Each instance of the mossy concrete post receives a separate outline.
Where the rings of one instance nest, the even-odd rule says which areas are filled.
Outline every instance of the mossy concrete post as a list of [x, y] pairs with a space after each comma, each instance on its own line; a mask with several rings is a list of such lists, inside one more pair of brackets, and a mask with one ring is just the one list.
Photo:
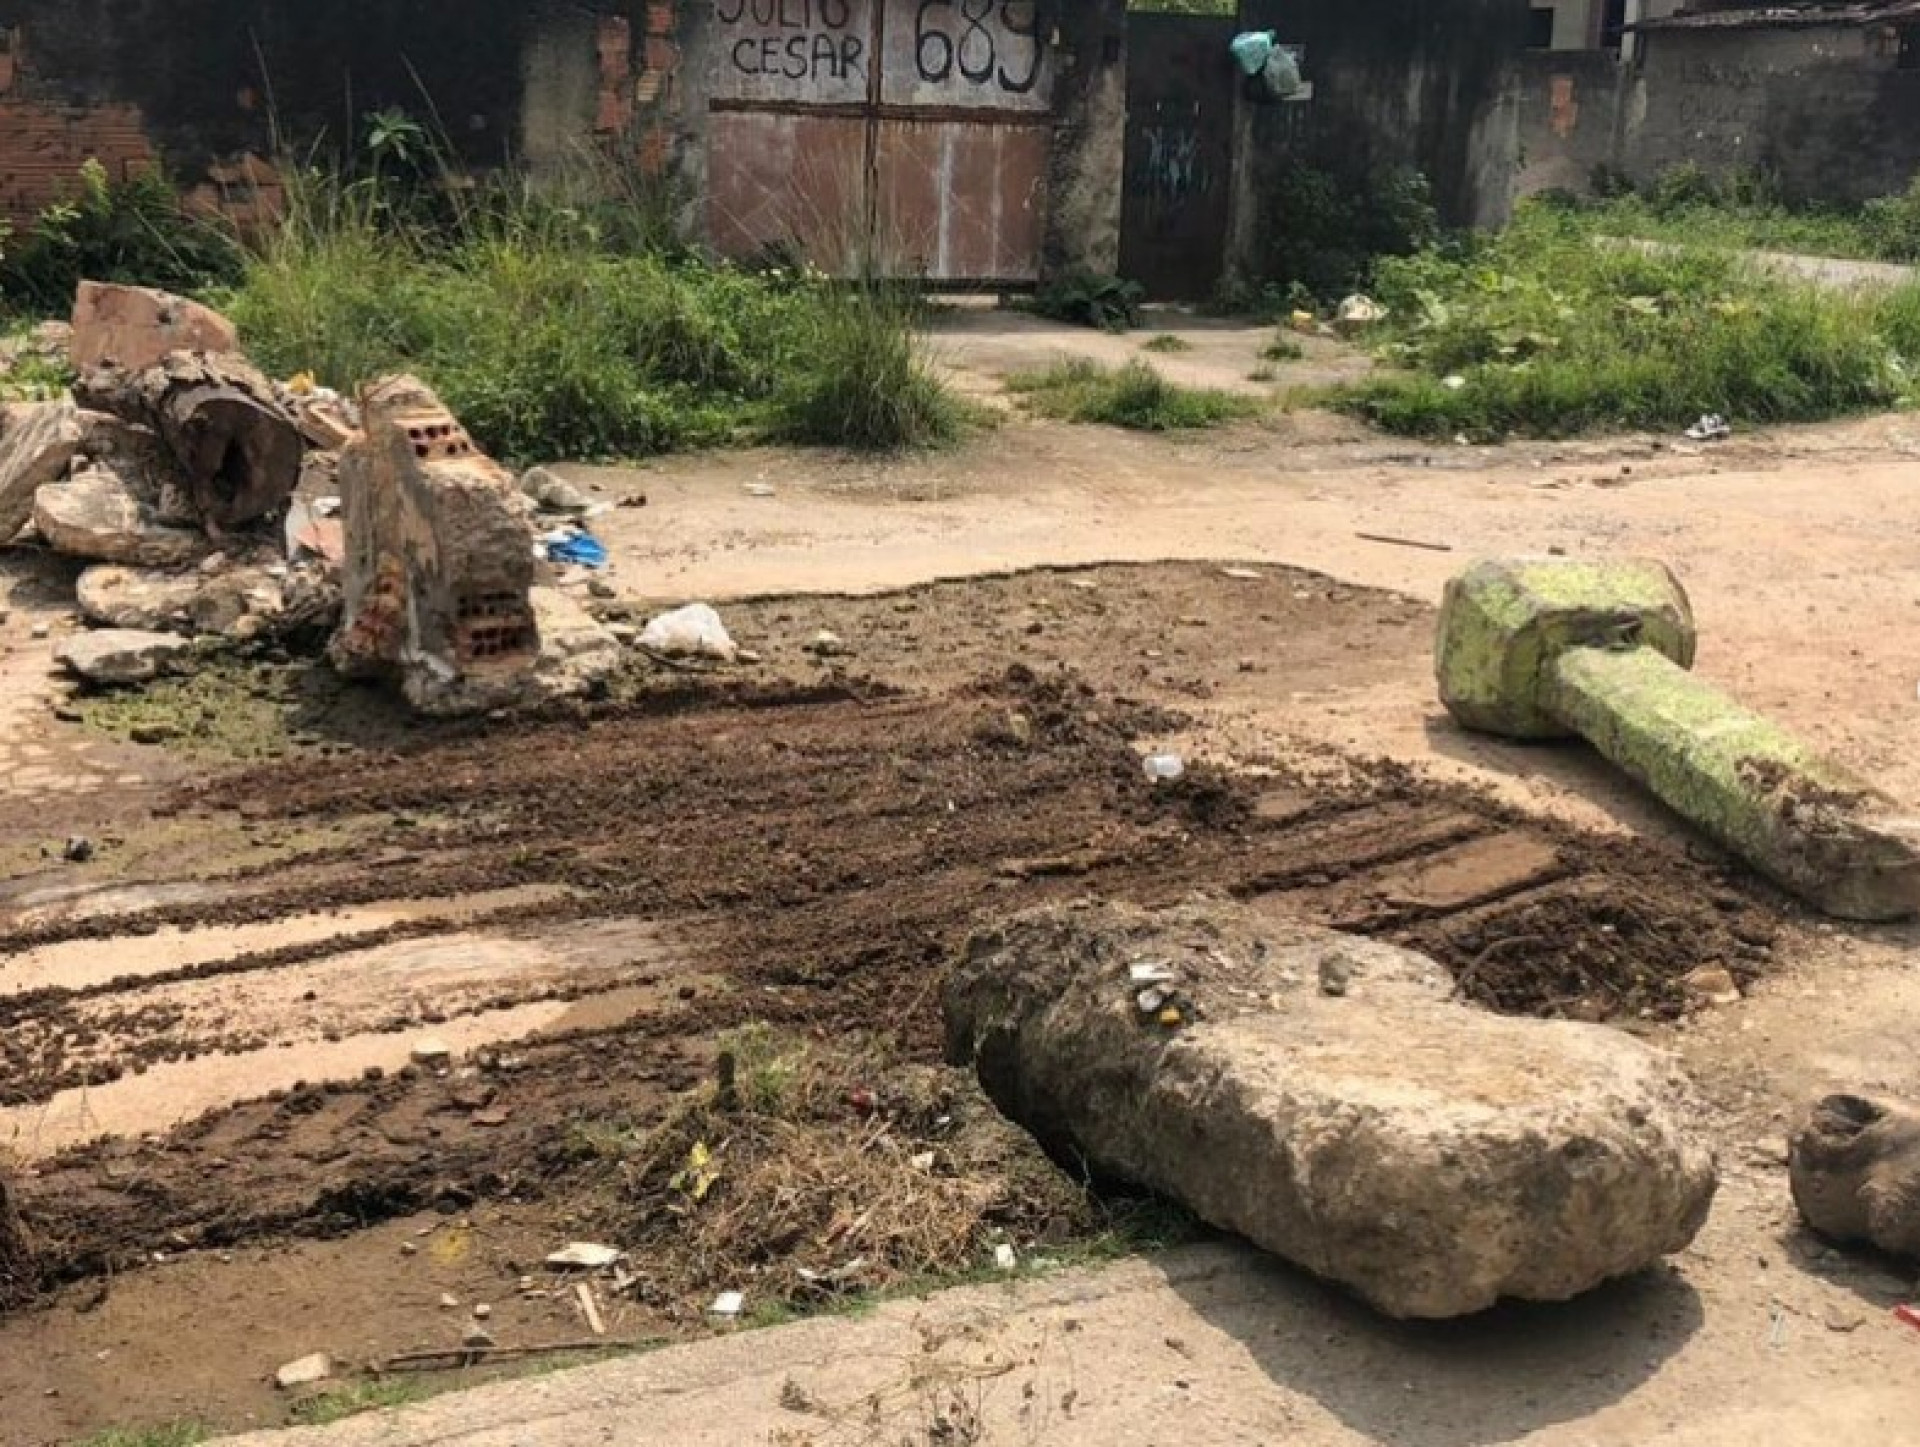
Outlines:
[[1467, 727], [1523, 739], [1581, 737], [1677, 812], [1808, 903], [1832, 916], [1868, 920], [1905, 918], [1920, 911], [1920, 816], [1814, 751], [1793, 735], [1691, 675], [1697, 634], [1686, 594], [1665, 566], [1648, 560], [1520, 560], [1480, 562], [1448, 584], [1439, 627], [1436, 666], [1443, 702]]

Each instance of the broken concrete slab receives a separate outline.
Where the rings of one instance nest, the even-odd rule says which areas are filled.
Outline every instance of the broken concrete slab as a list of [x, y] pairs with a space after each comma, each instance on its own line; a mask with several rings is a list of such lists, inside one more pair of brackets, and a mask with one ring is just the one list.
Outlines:
[[0, 545], [12, 541], [32, 516], [37, 490], [65, 476], [84, 437], [79, 410], [70, 398], [50, 402], [23, 405], [10, 411], [5, 432], [0, 435]]
[[77, 290], [68, 355], [77, 372], [107, 365], [130, 373], [144, 370], [176, 351], [226, 353], [239, 350], [238, 332], [224, 316], [200, 304], [159, 290], [83, 280]]
[[183, 469], [154, 429], [104, 412], [83, 409], [79, 415], [83, 436], [75, 462], [74, 472], [96, 468], [113, 473], [164, 523], [197, 528], [201, 522], [192, 505], [190, 488]]
[[[392, 674], [415, 709], [438, 714], [480, 711], [528, 702], [588, 683], [599, 667], [586, 660], [601, 645], [553, 602], [532, 597], [535, 565], [531, 507], [508, 472], [483, 453], [430, 389], [411, 377], [394, 377], [374, 385], [363, 397], [363, 433], [341, 453], [339, 476], [346, 536], [344, 621], [329, 650], [337, 667], [350, 674]], [[557, 638], [543, 642], [542, 613]]]
[[1789, 1167], [1792, 1196], [1808, 1225], [1836, 1241], [1866, 1243], [1894, 1255], [1920, 1258], [1920, 1105], [1888, 1097], [1836, 1094], [1818, 1101], [1790, 1145]]
[[536, 586], [529, 593], [539, 640], [539, 658], [534, 670], [541, 690], [551, 698], [582, 694], [605, 682], [616, 671], [622, 660], [622, 647], [612, 633], [575, 601], [557, 588]]
[[284, 583], [262, 566], [234, 566], [213, 574], [197, 570], [182, 573], [104, 564], [83, 571], [75, 587], [81, 616], [96, 626], [231, 636], [245, 618], [256, 618], [269, 627], [285, 610]]
[[1697, 642], [1690, 605], [1676, 578], [1658, 561], [1521, 558], [1480, 562], [1448, 583], [1439, 624], [1436, 667], [1442, 701], [1464, 726], [1518, 738], [1579, 737], [1695, 825], [1814, 907], [1841, 918], [1882, 921], [1920, 914], [1920, 811], [1908, 808], [1689, 673]]
[[192, 651], [191, 641], [177, 634], [127, 629], [103, 629], [80, 632], [61, 642], [55, 650], [55, 660], [86, 682], [101, 686], [123, 686], [149, 682], [175, 666]]
[[[1495, 1016], [1452, 1001], [1446, 975], [1423, 956], [1310, 927], [1274, 928], [1234, 905], [1201, 903], [1157, 914], [1118, 904], [1042, 909], [975, 936], [944, 994], [950, 1057], [973, 1062], [991, 1098], [1061, 1160], [1156, 1191], [1320, 1275], [1346, 1284], [1393, 1317], [1451, 1317], [1480, 1310], [1503, 1298], [1561, 1301], [1683, 1249], [1703, 1223], [1717, 1183], [1711, 1154], [1693, 1133], [1694, 1102], [1669, 1057], [1606, 1027]], [[1324, 997], [1317, 986], [1329, 956], [1341, 961], [1345, 995]]]
[[211, 543], [202, 533], [163, 523], [149, 504], [142, 502], [123, 478], [107, 468], [96, 466], [75, 475], [70, 481], [40, 487], [34, 502], [33, 519], [40, 533], [55, 549], [74, 557], [153, 568], [179, 568], [197, 563], [211, 551]]

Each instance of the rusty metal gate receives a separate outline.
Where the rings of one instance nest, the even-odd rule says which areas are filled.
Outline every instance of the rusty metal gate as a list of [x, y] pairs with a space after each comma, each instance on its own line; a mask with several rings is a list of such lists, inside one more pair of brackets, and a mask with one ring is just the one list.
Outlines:
[[1121, 274], [1140, 283], [1155, 299], [1199, 299], [1211, 295], [1221, 277], [1229, 217], [1233, 120], [1239, 77], [1228, 49], [1237, 27], [1231, 18], [1135, 12], [1128, 17], [1128, 111], [1121, 244]]
[[706, 211], [708, 240], [723, 254], [743, 259], [790, 247], [824, 268], [845, 274], [872, 265], [882, 273], [959, 284], [1020, 284], [1038, 276], [1045, 207], [1053, 83], [1051, 47], [1043, 30], [1045, 0], [711, 0]]

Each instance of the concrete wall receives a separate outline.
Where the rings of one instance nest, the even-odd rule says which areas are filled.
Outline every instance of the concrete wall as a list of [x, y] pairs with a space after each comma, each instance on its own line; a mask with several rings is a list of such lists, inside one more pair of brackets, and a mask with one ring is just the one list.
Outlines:
[[1854, 203], [1902, 190], [1920, 167], [1920, 72], [1896, 69], [1897, 41], [1890, 28], [1824, 26], [1799, 28], [1656, 30], [1643, 35], [1639, 67], [1626, 102], [1622, 146], [1622, 167], [1639, 179], [1689, 159], [1715, 172], [1755, 167], [1775, 175], [1792, 200]]
[[1585, 193], [1598, 168], [1618, 165], [1620, 108], [1624, 71], [1614, 53], [1597, 51], [1532, 52], [1522, 58], [1518, 68], [1518, 167], [1514, 185], [1519, 196], [1557, 189]]
[[1387, 167], [1413, 167], [1428, 177], [1443, 220], [1458, 225], [1496, 225], [1508, 214], [1516, 165], [1517, 65], [1525, 51], [1529, 14], [1524, 0], [1243, 0], [1242, 21], [1250, 28], [1275, 29], [1283, 43], [1303, 45], [1315, 97], [1304, 104], [1245, 105], [1236, 130], [1236, 199], [1228, 268], [1258, 276], [1260, 236], [1288, 223], [1261, 204], [1278, 168], [1302, 162], [1365, 185], [1368, 177]]
[[1520, 164], [1514, 183], [1518, 195], [1556, 187], [1584, 190], [1601, 164], [1644, 184], [1671, 167], [1690, 162], [1722, 175], [1742, 170], [1767, 172], [1793, 201], [1852, 204], [1903, 190], [1920, 168], [1920, 72], [1897, 69], [1897, 38], [1882, 27], [1829, 25], [1806, 27], [1723, 27], [1649, 30], [1640, 35], [1637, 59], [1623, 66], [1607, 54], [1530, 53], [1521, 63], [1518, 113]]

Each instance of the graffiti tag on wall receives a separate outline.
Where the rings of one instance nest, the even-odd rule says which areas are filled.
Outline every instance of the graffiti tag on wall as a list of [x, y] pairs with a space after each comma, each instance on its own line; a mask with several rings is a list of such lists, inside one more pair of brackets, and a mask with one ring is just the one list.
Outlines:
[[776, 78], [795, 82], [838, 81], [865, 76], [866, 49], [864, 5], [857, 28], [854, 0], [714, 0], [714, 17], [726, 33], [724, 60], [739, 76]]

